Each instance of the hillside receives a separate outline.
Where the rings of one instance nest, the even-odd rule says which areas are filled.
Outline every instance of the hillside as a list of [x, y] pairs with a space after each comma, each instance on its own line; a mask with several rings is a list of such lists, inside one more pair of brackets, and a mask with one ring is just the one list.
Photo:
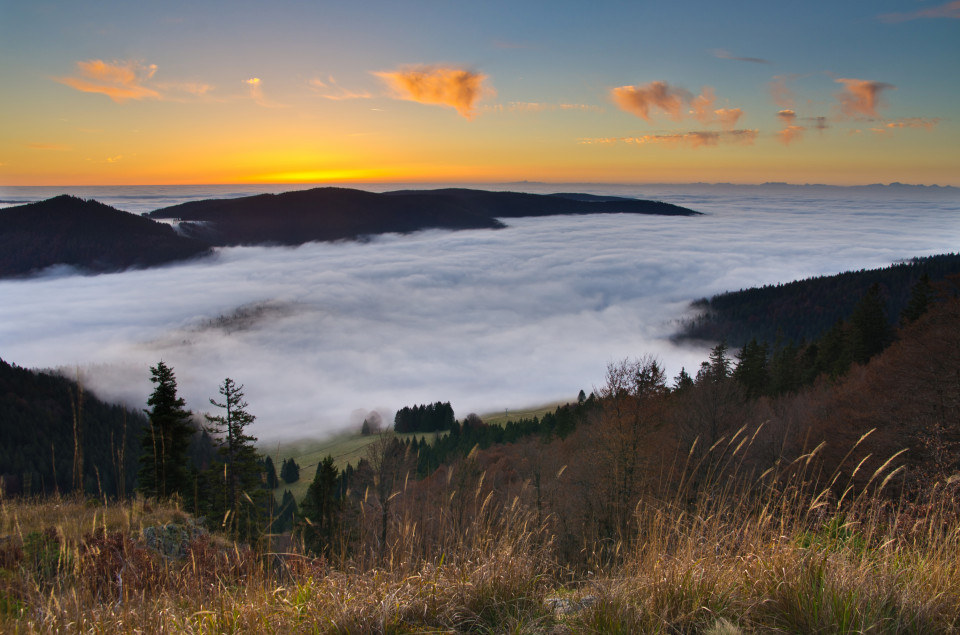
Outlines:
[[912, 288], [925, 273], [933, 283], [960, 272], [960, 254], [944, 254], [935, 256], [915, 258], [880, 269], [854, 271], [719, 294], [709, 299], [704, 298], [690, 304], [695, 316], [685, 322], [676, 339], [694, 339], [718, 342], [725, 341], [731, 348], [740, 348], [753, 338], [767, 344], [810, 341], [822, 335], [840, 319], [845, 319], [872, 285], [879, 285], [889, 323], [893, 326], [897, 324], [901, 312], [910, 301]]
[[[142, 432], [147, 423], [144, 415], [115, 404], [105, 403], [70, 379], [57, 374], [25, 369], [0, 360], [0, 450], [0, 495], [37, 494], [70, 491], [73, 487], [75, 438], [80, 439], [82, 472], [85, 492], [115, 496], [131, 492], [137, 472]], [[75, 437], [74, 423], [79, 410], [79, 434]]]
[[150, 218], [180, 220], [180, 232], [218, 246], [248, 244], [271, 244], [295, 245], [313, 241], [351, 240], [384, 233], [407, 233], [425, 229], [495, 229], [505, 227], [499, 219], [532, 216], [607, 213], [674, 215], [697, 215], [694, 211], [670, 204], [615, 197], [592, 197], [584, 195], [542, 195], [460, 189], [446, 189], [425, 191], [407, 190], [380, 194], [349, 189], [330, 187], [276, 194], [268, 194], [232, 199], [213, 199], [186, 203], [150, 212]]
[[0, 210], [0, 277], [23, 276], [56, 265], [67, 265], [95, 273], [118, 271], [133, 267], [150, 267], [198, 256], [208, 252], [208, 246], [178, 234], [168, 225], [116, 209], [96, 201], [63, 195], [47, 200]]

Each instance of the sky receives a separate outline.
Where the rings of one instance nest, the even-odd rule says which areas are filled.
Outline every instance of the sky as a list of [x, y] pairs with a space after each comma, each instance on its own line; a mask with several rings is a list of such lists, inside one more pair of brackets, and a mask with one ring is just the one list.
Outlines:
[[908, 0], [681, 2], [448, 1], [444, 0], [329, 2], [320, 1], [76, 2], [0, 0], [0, 186], [225, 183], [484, 182], [524, 181], [617, 183], [768, 182], [848, 184], [889, 183], [960, 185], [960, 1]]

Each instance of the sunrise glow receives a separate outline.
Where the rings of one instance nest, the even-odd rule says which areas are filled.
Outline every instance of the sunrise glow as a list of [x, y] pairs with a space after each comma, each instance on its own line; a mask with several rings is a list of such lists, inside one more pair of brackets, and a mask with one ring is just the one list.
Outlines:
[[955, 2], [919, 8], [913, 2], [886, 0], [880, 3], [809, 6], [720, 7], [705, 2], [696, 10], [630, 4], [551, 7], [548, 18], [533, 7], [494, 2], [481, 6], [375, 3], [361, 10], [295, 3], [271, 10], [228, 3], [132, 5], [124, 3], [5, 3], [0, 9], [0, 68], [5, 79], [4, 124], [0, 142], [0, 185], [249, 183], [573, 181], [580, 182], [818, 182], [844, 185], [892, 181], [960, 186], [960, 90], [956, 81], [958, 24]]

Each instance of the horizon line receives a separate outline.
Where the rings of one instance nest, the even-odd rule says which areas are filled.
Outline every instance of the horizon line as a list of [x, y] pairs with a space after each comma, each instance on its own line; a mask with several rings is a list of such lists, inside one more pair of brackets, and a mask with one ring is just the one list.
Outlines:
[[534, 185], [557, 186], [561, 185], [623, 187], [658, 186], [724, 186], [757, 187], [767, 186], [851, 188], [862, 187], [889, 187], [960, 188], [960, 185], [944, 185], [936, 183], [904, 183], [899, 181], [846, 184], [785, 182], [781, 181], [749, 182], [738, 182], [722, 181], [714, 182], [700, 181], [674, 182], [652, 181], [558, 181], [518, 180], [506, 181], [484, 180], [473, 181], [469, 180], [382, 180], [384, 181], [290, 182], [194, 182], [172, 183], [107, 183], [85, 184], [41, 184], [19, 185], [0, 184], [0, 188], [52, 188], [129, 187], [212, 187], [242, 186], [253, 187], [263, 186], [276, 187], [280, 186], [355, 187], [377, 185], [508, 185]]

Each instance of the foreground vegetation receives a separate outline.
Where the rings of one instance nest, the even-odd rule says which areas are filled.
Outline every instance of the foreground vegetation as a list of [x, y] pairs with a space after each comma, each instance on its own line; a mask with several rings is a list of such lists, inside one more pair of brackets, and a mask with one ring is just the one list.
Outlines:
[[[628, 536], [612, 545], [584, 542], [585, 567], [572, 567], [559, 558], [549, 519], [537, 521], [536, 513], [518, 497], [501, 506], [479, 489], [450, 497], [450, 505], [436, 511], [444, 530], [430, 537], [431, 549], [413, 518], [401, 518], [392, 540], [379, 551], [314, 557], [269, 536], [251, 548], [205, 533], [173, 503], [150, 505], [141, 499], [118, 504], [59, 498], [3, 500], [0, 515], [0, 632], [338, 633], [467, 632], [561, 633], [707, 632], [960, 633], [960, 511], [957, 483], [934, 483], [920, 505], [877, 497], [893, 471], [888, 466], [871, 474], [869, 487], [856, 492], [834, 478], [819, 484], [812, 476], [816, 452], [758, 480], [716, 483], [695, 493], [687, 485], [669, 498], [648, 497], [635, 507]], [[461, 502], [471, 507], [471, 523], [459, 526], [456, 520]], [[832, 493], [838, 484], [845, 495], [838, 500]]]

